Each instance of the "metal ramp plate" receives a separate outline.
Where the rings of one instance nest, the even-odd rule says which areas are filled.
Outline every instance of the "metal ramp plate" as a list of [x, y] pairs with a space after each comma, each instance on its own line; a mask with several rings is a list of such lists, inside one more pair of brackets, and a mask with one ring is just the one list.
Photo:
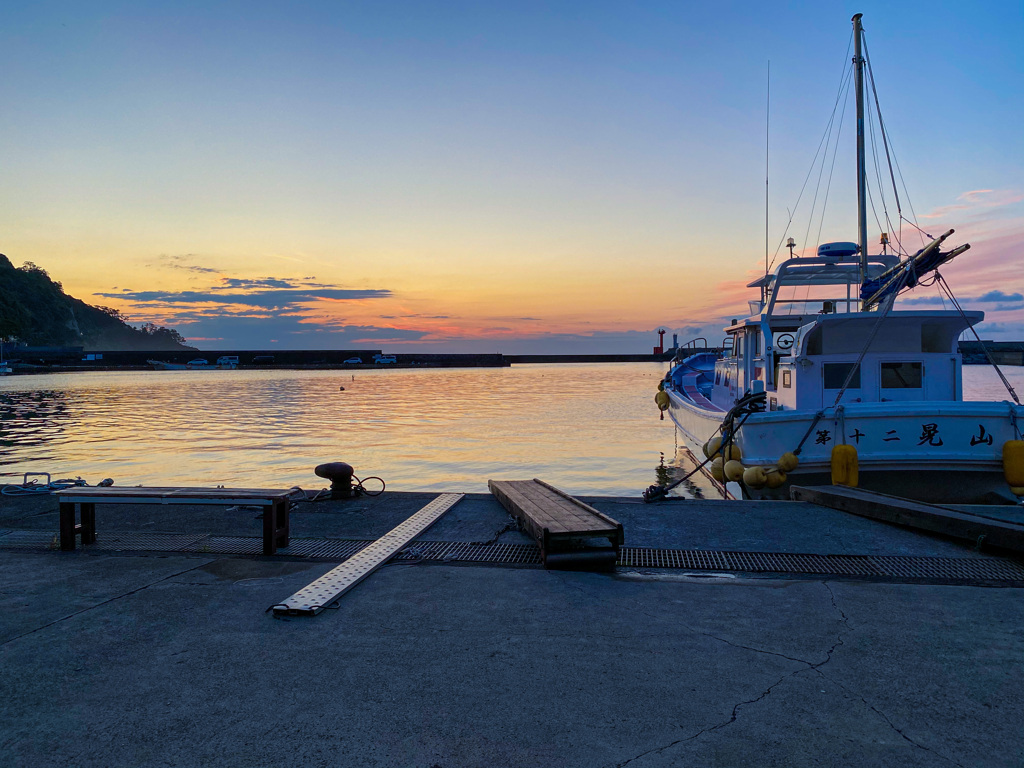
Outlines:
[[273, 606], [274, 615], [315, 615], [319, 613], [400, 551], [411, 541], [431, 526], [449, 509], [463, 498], [465, 494], [448, 493], [440, 495], [398, 526], [283, 602]]

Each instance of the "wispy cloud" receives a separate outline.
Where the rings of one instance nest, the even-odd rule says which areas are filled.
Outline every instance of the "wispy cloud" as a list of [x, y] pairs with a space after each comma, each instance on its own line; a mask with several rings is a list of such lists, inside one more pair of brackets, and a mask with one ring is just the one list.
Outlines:
[[[1018, 293], [1007, 294], [999, 290], [992, 290], [982, 295], [973, 297], [963, 296], [958, 297], [958, 301], [962, 303], [996, 303], [1017, 302], [1024, 303], [1024, 294]], [[948, 304], [948, 299], [937, 296], [913, 296], [901, 299], [901, 305], [939, 305]]]
[[168, 291], [123, 289], [117, 293], [98, 293], [93, 295], [107, 299], [115, 299], [132, 303], [136, 309], [165, 309], [201, 305], [215, 305], [221, 308], [220, 314], [237, 315], [239, 307], [278, 311], [296, 311], [318, 301], [353, 301], [386, 298], [393, 294], [389, 289], [354, 289], [313, 282], [306, 279], [296, 280], [272, 277], [257, 278], [222, 278], [221, 283], [204, 290]]
[[919, 215], [918, 219], [931, 220], [941, 219], [957, 211], [962, 215], [989, 212], [993, 209], [1012, 205], [1024, 201], [1024, 192], [1017, 190], [1004, 190], [980, 189], [965, 192], [957, 198], [957, 203], [935, 209], [927, 214]]
[[158, 257], [158, 266], [200, 273], [220, 274], [220, 270], [210, 267], [193, 264], [189, 262], [201, 258], [194, 254], [185, 254], [173, 255], [163, 254]]

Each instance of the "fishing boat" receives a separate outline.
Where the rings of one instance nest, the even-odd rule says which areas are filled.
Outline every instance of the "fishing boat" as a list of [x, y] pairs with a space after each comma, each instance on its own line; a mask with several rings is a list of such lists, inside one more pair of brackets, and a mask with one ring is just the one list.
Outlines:
[[[871, 254], [868, 243], [865, 156], [865, 54], [861, 13], [853, 16], [854, 55], [850, 66], [857, 105], [858, 241], [823, 243], [809, 256], [794, 254], [795, 241], [788, 239], [789, 257], [747, 286], [757, 294], [749, 301], [748, 316], [735, 319], [726, 327], [722, 351], [676, 355], [655, 399], [677, 425], [686, 446], [723, 487], [749, 498], [784, 498], [790, 485], [844, 484], [930, 502], [1013, 502], [1024, 493], [1024, 409], [1006, 378], [1000, 375], [1013, 402], [964, 401], [958, 337], [984, 319], [983, 312], [963, 310], [936, 269], [971, 246], [946, 247], [951, 229], [912, 254], [884, 233]], [[924, 311], [894, 310], [899, 294], [923, 284], [938, 284], [947, 294], [953, 309]]]

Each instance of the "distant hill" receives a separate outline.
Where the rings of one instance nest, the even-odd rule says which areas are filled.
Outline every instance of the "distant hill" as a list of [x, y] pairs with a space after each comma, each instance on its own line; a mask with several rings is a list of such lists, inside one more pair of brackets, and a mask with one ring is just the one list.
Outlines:
[[185, 339], [175, 330], [146, 323], [141, 329], [129, 325], [118, 311], [110, 308], [93, 306], [64, 293], [61, 283], [53, 281], [45, 270], [29, 262], [16, 269], [7, 257], [0, 253], [0, 338], [21, 342], [30, 346], [82, 346], [87, 350], [115, 351], [128, 350], [159, 351], [196, 349], [185, 344]]

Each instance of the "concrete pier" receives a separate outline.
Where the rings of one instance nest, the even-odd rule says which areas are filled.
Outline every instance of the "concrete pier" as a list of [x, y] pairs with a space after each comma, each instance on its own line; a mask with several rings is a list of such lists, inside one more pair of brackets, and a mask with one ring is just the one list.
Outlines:
[[[887, 576], [819, 575], [619, 566], [613, 574], [548, 571], [537, 565], [410, 559], [386, 565], [317, 617], [276, 618], [265, 610], [334, 567], [339, 561], [288, 553], [267, 557], [218, 551], [259, 539], [258, 510], [187, 507], [97, 507], [98, 543], [69, 553], [49, 548], [59, 521], [53, 497], [0, 497], [0, 723], [0, 765], [23, 766], [541, 766], [1018, 766], [1024, 763], [1024, 603], [1019, 581]], [[956, 543], [801, 502], [682, 501], [647, 506], [634, 499], [582, 498], [624, 525], [626, 547], [826, 556], [865, 555], [892, 562], [962, 562], [979, 568], [1021, 565]], [[369, 540], [383, 535], [436, 495], [389, 492], [378, 498], [300, 505], [291, 515], [294, 541]], [[495, 498], [471, 493], [420, 538], [424, 541], [530, 545]], [[139, 549], [159, 540], [179, 551]]]

